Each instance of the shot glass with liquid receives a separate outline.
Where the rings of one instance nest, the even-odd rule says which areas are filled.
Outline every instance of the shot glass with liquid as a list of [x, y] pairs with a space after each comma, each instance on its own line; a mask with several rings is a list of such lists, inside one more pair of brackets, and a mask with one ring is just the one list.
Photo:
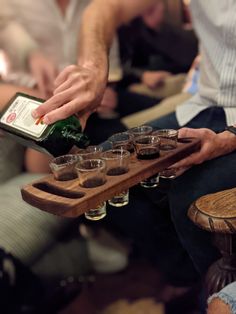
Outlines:
[[[153, 135], [144, 135], [138, 137], [134, 139], [134, 145], [137, 156], [138, 159], [145, 160], [149, 160], [157, 158], [160, 156], [159, 150], [160, 140], [157, 136]], [[140, 185], [146, 188], [154, 188], [158, 186], [159, 182], [159, 176], [158, 174], [140, 182]]]
[[77, 178], [77, 173], [75, 169], [75, 166], [78, 161], [78, 155], [68, 154], [66, 155], [60, 156], [55, 158], [50, 161], [49, 165], [52, 172], [55, 180], [62, 181], [68, 181]]
[[151, 126], [145, 125], [140, 125], [142, 126], [135, 127], [128, 130], [127, 132], [133, 136], [133, 138], [135, 138], [141, 136], [148, 135], [152, 133], [153, 129]]
[[[86, 188], [95, 188], [104, 184], [105, 184], [106, 180], [106, 165], [104, 160], [98, 159], [80, 159], [77, 164], [75, 168], [78, 174], [80, 186]], [[99, 220], [105, 217], [106, 215], [106, 202], [99, 203], [96, 207], [89, 210], [85, 213], [85, 217], [90, 220]]]
[[[154, 135], [159, 137], [160, 141], [160, 156], [164, 156], [171, 152], [172, 151], [177, 148], [178, 132], [178, 130], [172, 129], [160, 129], [162, 130], [157, 130], [152, 133]], [[165, 169], [159, 173], [159, 177], [161, 178], [168, 179], [174, 179], [176, 175], [176, 169], [171, 168], [167, 168]]]
[[131, 153], [135, 152], [134, 151], [133, 140], [133, 136], [128, 132], [119, 132], [121, 133], [117, 133], [108, 138], [108, 140], [111, 144], [112, 145], [112, 149], [123, 149], [127, 150]]
[[[119, 176], [124, 174], [128, 172], [129, 171], [130, 153], [129, 151], [122, 149], [113, 149], [107, 151], [103, 153], [101, 158], [106, 162], [106, 166], [107, 168], [106, 172], [107, 176]], [[115, 195], [110, 199], [108, 201], [109, 204], [115, 207], [121, 207], [127, 205], [129, 202], [129, 190], [127, 189]]]

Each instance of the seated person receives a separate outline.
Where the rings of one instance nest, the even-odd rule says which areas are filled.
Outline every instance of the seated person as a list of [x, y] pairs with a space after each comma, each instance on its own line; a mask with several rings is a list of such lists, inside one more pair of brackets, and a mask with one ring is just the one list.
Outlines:
[[189, 99], [195, 94], [197, 93], [198, 87], [198, 83], [200, 72], [200, 56], [197, 56], [194, 61], [188, 73], [184, 84], [181, 90], [181, 92], [175, 95], [167, 97], [158, 104], [148, 109], [140, 111], [140, 112], [129, 115], [123, 118], [122, 121], [127, 128], [132, 128], [144, 124], [146, 124], [155, 117], [156, 119], [165, 115], [171, 112], [175, 112], [176, 107]]
[[191, 30], [186, 30], [181, 26], [177, 27], [172, 25], [166, 21], [166, 8], [163, 0], [160, 0], [146, 11], [141, 17], [136, 19], [126, 26], [122, 26], [119, 32], [121, 56], [124, 69], [124, 80], [128, 82], [141, 82], [143, 85], [136, 85], [131, 88], [132, 91], [136, 91], [140, 93], [144, 93], [157, 98], [164, 98], [170, 96], [179, 92], [185, 76], [176, 74], [187, 72], [197, 52], [197, 40], [194, 34]]

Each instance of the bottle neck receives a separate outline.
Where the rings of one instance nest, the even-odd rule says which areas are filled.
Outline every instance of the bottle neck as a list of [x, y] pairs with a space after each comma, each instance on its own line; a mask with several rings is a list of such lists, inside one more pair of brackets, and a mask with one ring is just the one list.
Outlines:
[[87, 147], [89, 144], [89, 140], [87, 136], [81, 132], [76, 131], [78, 130], [70, 129], [66, 128], [62, 133], [63, 137], [69, 141], [71, 142], [78, 147], [83, 148], [83, 147]]

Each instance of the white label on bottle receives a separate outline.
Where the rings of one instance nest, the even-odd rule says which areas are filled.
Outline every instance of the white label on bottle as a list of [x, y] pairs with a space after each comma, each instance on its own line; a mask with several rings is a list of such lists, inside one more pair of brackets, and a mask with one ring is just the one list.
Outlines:
[[41, 123], [41, 119], [34, 119], [31, 114], [32, 111], [38, 107], [42, 102], [38, 101], [22, 96], [15, 97], [15, 99], [1, 118], [1, 122], [15, 129], [19, 130], [37, 138], [40, 138], [44, 131], [47, 127], [47, 125]]

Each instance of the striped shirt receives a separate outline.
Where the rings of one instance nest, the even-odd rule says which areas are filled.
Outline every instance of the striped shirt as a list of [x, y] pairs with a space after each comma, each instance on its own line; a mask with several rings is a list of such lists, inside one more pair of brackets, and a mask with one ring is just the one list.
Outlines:
[[200, 45], [201, 63], [200, 68], [199, 91], [193, 98], [177, 108], [176, 113], [178, 123], [182, 126], [187, 123], [203, 110], [212, 106], [218, 106], [223, 107], [226, 115], [226, 122], [228, 126], [236, 123], [236, 0], [191, 0], [191, 7], [194, 27], [200, 40]]

